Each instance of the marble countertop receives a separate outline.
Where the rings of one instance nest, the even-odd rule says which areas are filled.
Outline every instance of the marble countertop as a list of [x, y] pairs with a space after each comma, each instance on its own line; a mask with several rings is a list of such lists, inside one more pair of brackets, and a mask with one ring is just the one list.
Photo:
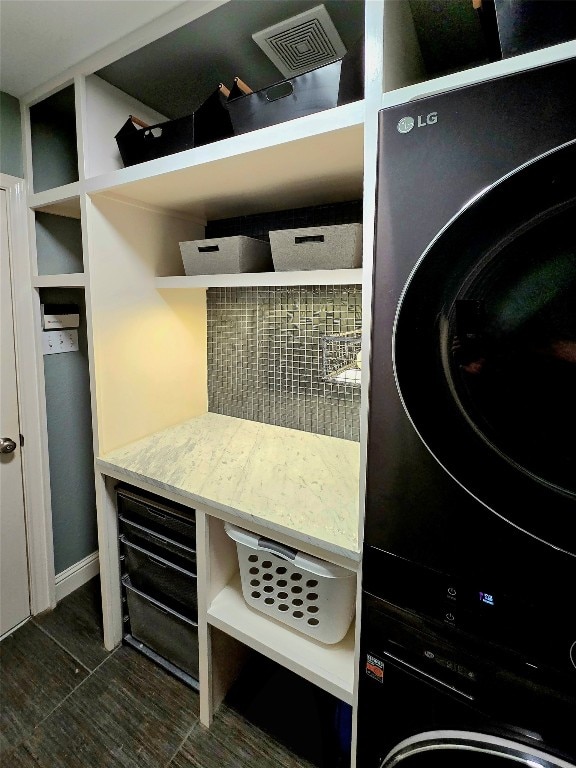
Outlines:
[[120, 471], [128, 478], [138, 479], [187, 498], [237, 516], [239, 524], [253, 520], [273, 530], [281, 531], [297, 539], [358, 560], [359, 477], [360, 449], [356, 442], [210, 413], [200, 416], [137, 441], [99, 457], [98, 464], [101, 471]]

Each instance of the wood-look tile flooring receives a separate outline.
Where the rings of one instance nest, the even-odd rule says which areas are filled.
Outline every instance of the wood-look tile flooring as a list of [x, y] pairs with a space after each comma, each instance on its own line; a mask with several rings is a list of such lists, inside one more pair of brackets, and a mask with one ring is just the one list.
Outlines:
[[110, 654], [102, 646], [98, 582], [96, 578], [60, 602], [54, 611], [33, 619], [0, 643], [0, 765], [4, 768], [219, 768], [314, 768], [314, 764], [294, 754], [276, 739], [250, 722], [226, 702], [221, 706], [209, 731], [200, 724], [198, 695], [131, 648], [123, 645]]

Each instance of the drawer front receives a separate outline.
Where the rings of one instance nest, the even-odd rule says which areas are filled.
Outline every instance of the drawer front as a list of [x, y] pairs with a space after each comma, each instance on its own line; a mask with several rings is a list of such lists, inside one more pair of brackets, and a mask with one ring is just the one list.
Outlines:
[[137, 495], [125, 490], [117, 490], [118, 513], [125, 519], [136, 523], [150, 530], [191, 548], [195, 549], [196, 534], [194, 510], [178, 506], [173, 508], [155, 501]]
[[188, 571], [196, 573], [196, 552], [142, 526], [127, 520], [120, 514], [119, 519], [119, 530], [125, 540], [143, 548], [152, 554], [164, 559], [176, 566]]
[[182, 670], [197, 679], [199, 673], [197, 624], [162, 605], [157, 601], [151, 599], [134, 587], [129, 578], [125, 577], [121, 580], [125, 588], [131, 632], [133, 637]]
[[176, 567], [168, 561], [129, 542], [121, 535], [120, 540], [124, 571], [130, 578], [131, 584], [140, 591], [190, 619], [197, 619], [197, 579], [194, 573]]

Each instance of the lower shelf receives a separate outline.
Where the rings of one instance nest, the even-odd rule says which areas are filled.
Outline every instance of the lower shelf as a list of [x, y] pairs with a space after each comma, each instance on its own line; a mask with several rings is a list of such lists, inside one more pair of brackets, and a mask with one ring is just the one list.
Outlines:
[[348, 704], [353, 704], [354, 658], [354, 622], [343, 640], [333, 645], [324, 645], [250, 608], [243, 599], [240, 577], [238, 572], [231, 581], [214, 599], [208, 611], [208, 623], [287, 668]]

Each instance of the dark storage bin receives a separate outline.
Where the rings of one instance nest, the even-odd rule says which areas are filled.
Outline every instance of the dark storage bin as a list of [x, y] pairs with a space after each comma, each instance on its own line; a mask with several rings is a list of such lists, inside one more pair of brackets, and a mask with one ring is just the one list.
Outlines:
[[363, 69], [364, 49], [363, 42], [361, 38], [342, 59], [298, 76], [277, 83], [267, 88], [229, 100], [228, 105], [235, 135], [240, 134], [339, 106], [363, 98]]
[[192, 115], [145, 127], [138, 127], [130, 116], [115, 137], [124, 166], [129, 166], [203, 145], [215, 141], [232, 136], [233, 132], [231, 120], [225, 104], [225, 98], [218, 88]]
[[117, 493], [118, 512], [123, 519], [137, 524], [153, 532], [189, 547], [195, 549], [196, 532], [194, 510], [178, 505], [168, 506], [164, 500], [160, 501], [155, 498], [135, 493], [124, 488], [118, 488]]
[[137, 127], [130, 116], [115, 137], [122, 160], [125, 167], [140, 163], [194, 147], [194, 117], [192, 115], [146, 127]]
[[501, 51], [504, 58], [524, 53], [571, 40], [576, 38], [576, 3], [566, 0], [494, 0]]
[[119, 521], [120, 532], [127, 541], [143, 548], [151, 553], [167, 560], [178, 567], [196, 573], [196, 552], [166, 537], [151, 531], [140, 525], [129, 521], [120, 516]]
[[199, 671], [197, 623], [181, 615], [142, 593], [133, 586], [129, 577], [123, 576], [122, 583], [125, 588], [131, 634], [134, 639], [140, 642], [197, 680]]
[[197, 581], [195, 573], [179, 568], [163, 558], [127, 541], [123, 535], [120, 539], [125, 573], [129, 576], [133, 586], [147, 595], [159, 601], [164, 605], [191, 619], [197, 619]]

